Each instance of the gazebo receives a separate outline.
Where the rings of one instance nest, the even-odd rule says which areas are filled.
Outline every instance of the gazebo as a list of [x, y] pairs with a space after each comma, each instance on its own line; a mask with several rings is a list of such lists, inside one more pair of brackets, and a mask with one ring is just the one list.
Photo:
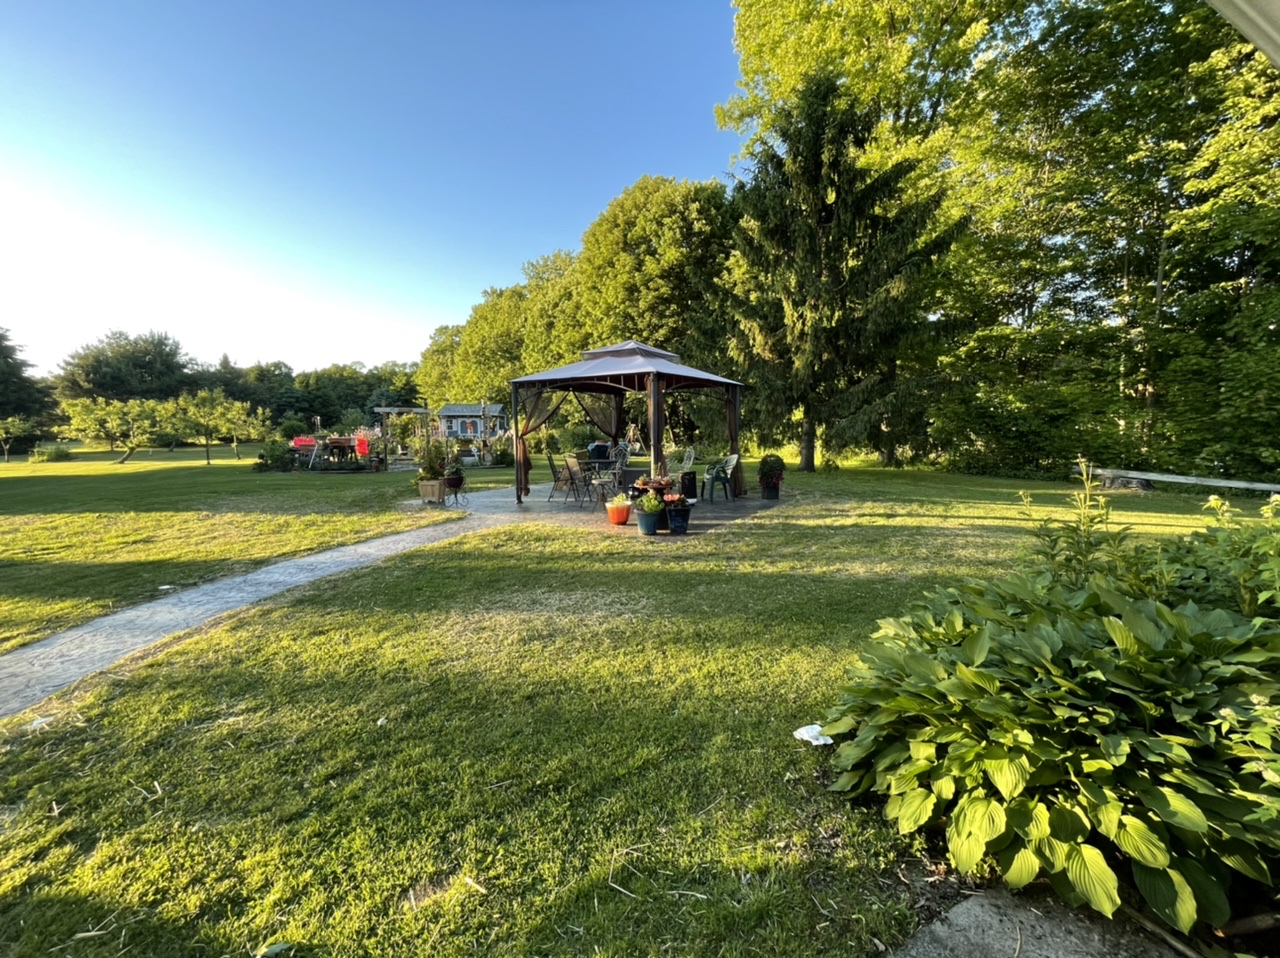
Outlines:
[[[668, 391], [709, 390], [721, 392], [725, 398], [730, 452], [738, 454], [741, 383], [680, 364], [678, 355], [630, 340], [610, 346], [584, 351], [580, 362], [510, 380], [512, 391], [512, 428], [515, 439], [517, 503], [529, 492], [528, 475], [532, 467], [524, 437], [547, 421], [568, 397], [572, 395], [592, 422], [617, 444], [626, 429], [623, 400], [626, 393], [647, 393], [652, 476], [660, 474], [666, 467], [661, 443], [665, 424], [664, 396]], [[733, 476], [735, 492], [742, 495], [746, 490], [739, 465]]]

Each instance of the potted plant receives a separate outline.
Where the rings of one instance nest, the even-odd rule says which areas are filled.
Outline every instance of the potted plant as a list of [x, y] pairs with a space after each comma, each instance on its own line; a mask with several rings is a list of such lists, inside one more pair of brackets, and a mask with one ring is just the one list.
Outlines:
[[781, 457], [775, 454], [767, 454], [761, 458], [758, 468], [758, 480], [764, 499], [778, 499], [780, 487], [782, 483], [786, 467]]
[[684, 495], [677, 493], [664, 495], [671, 535], [682, 535], [687, 533], [691, 509], [689, 502]]
[[430, 501], [443, 502], [445, 497], [444, 472], [444, 447], [437, 441], [424, 441], [418, 451], [419, 468], [413, 482], [424, 502]]
[[446, 461], [443, 467], [443, 477], [446, 487], [453, 490], [461, 488], [465, 481], [464, 472], [460, 461], [455, 457]]
[[632, 504], [626, 493], [620, 492], [610, 501], [606, 505], [609, 522], [614, 525], [626, 525], [630, 517]]
[[641, 534], [650, 536], [655, 535], [658, 530], [660, 520], [665, 514], [666, 505], [662, 498], [654, 493], [650, 492], [636, 500], [634, 504], [638, 526]]

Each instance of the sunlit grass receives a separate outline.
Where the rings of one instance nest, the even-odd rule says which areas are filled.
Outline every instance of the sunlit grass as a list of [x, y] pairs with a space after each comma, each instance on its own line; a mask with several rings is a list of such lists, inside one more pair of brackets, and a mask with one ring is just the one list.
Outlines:
[[[133, 670], [119, 669], [39, 710], [0, 724], [0, 940], [20, 954], [117, 955], [249, 954], [273, 942], [293, 942], [301, 955], [871, 955], [909, 934], [915, 918], [894, 870], [912, 846], [887, 828], [874, 808], [856, 809], [822, 789], [826, 756], [792, 739], [791, 730], [822, 715], [851, 657], [883, 618], [942, 581], [1006, 570], [1027, 539], [1017, 483], [860, 468], [829, 476], [789, 475], [780, 507], [679, 543], [528, 524], [469, 535], [297, 592], [208, 630]], [[1116, 512], [1144, 530], [1196, 527], [1199, 502], [1187, 497], [1121, 495]], [[1057, 508], [1069, 487], [1044, 484], [1032, 493]]]
[[207, 467], [199, 450], [142, 452], [129, 463], [115, 466], [109, 453], [82, 455], [72, 462], [0, 465], [0, 652], [166, 591], [257, 568], [274, 559], [293, 556], [448, 520], [451, 514], [416, 507], [410, 473], [254, 473], [250, 467], [257, 452], [243, 447], [245, 460], [234, 461], [226, 450]]

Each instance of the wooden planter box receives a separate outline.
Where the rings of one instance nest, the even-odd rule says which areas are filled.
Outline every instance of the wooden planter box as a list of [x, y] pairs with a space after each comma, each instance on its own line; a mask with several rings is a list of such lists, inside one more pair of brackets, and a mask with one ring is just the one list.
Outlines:
[[423, 502], [432, 502], [443, 503], [446, 495], [446, 487], [445, 480], [442, 479], [438, 480], [423, 480], [418, 483], [421, 498]]

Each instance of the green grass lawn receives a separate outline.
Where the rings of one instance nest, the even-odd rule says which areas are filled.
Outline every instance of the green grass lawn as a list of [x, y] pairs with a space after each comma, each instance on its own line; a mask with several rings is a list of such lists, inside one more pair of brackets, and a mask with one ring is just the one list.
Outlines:
[[[119, 669], [28, 714], [0, 723], [0, 953], [77, 955], [249, 955], [273, 943], [295, 943], [297, 955], [869, 955], [909, 934], [916, 918], [894, 870], [915, 848], [885, 827], [876, 808], [856, 808], [824, 790], [825, 755], [792, 739], [792, 729], [818, 718], [877, 619], [896, 614], [919, 592], [958, 576], [1000, 573], [1028, 539], [1015, 490], [1031, 486], [1044, 505], [1060, 505], [1068, 487], [857, 467], [824, 477], [788, 474], [782, 505], [709, 535], [671, 541], [529, 525], [507, 527], [442, 543], [255, 607], [138, 666]], [[1117, 512], [1144, 534], [1198, 527], [1199, 500], [1181, 495], [1117, 496]], [[296, 482], [366, 482], [366, 477], [279, 477]], [[119, 492], [115, 517], [146, 512]]]
[[[450, 519], [438, 509], [404, 508], [404, 502], [415, 499], [410, 473], [332, 472], [256, 473], [251, 470], [257, 447], [242, 447], [243, 461], [235, 461], [227, 449], [216, 449], [213, 465], [205, 466], [203, 450], [141, 452], [125, 465], [114, 465], [115, 453], [87, 453], [68, 463], [0, 463], [0, 653], [126, 605], [160, 596], [160, 586], [184, 587], [226, 575], [247, 572], [277, 558], [298, 555]], [[512, 470], [501, 471], [508, 485]]]

